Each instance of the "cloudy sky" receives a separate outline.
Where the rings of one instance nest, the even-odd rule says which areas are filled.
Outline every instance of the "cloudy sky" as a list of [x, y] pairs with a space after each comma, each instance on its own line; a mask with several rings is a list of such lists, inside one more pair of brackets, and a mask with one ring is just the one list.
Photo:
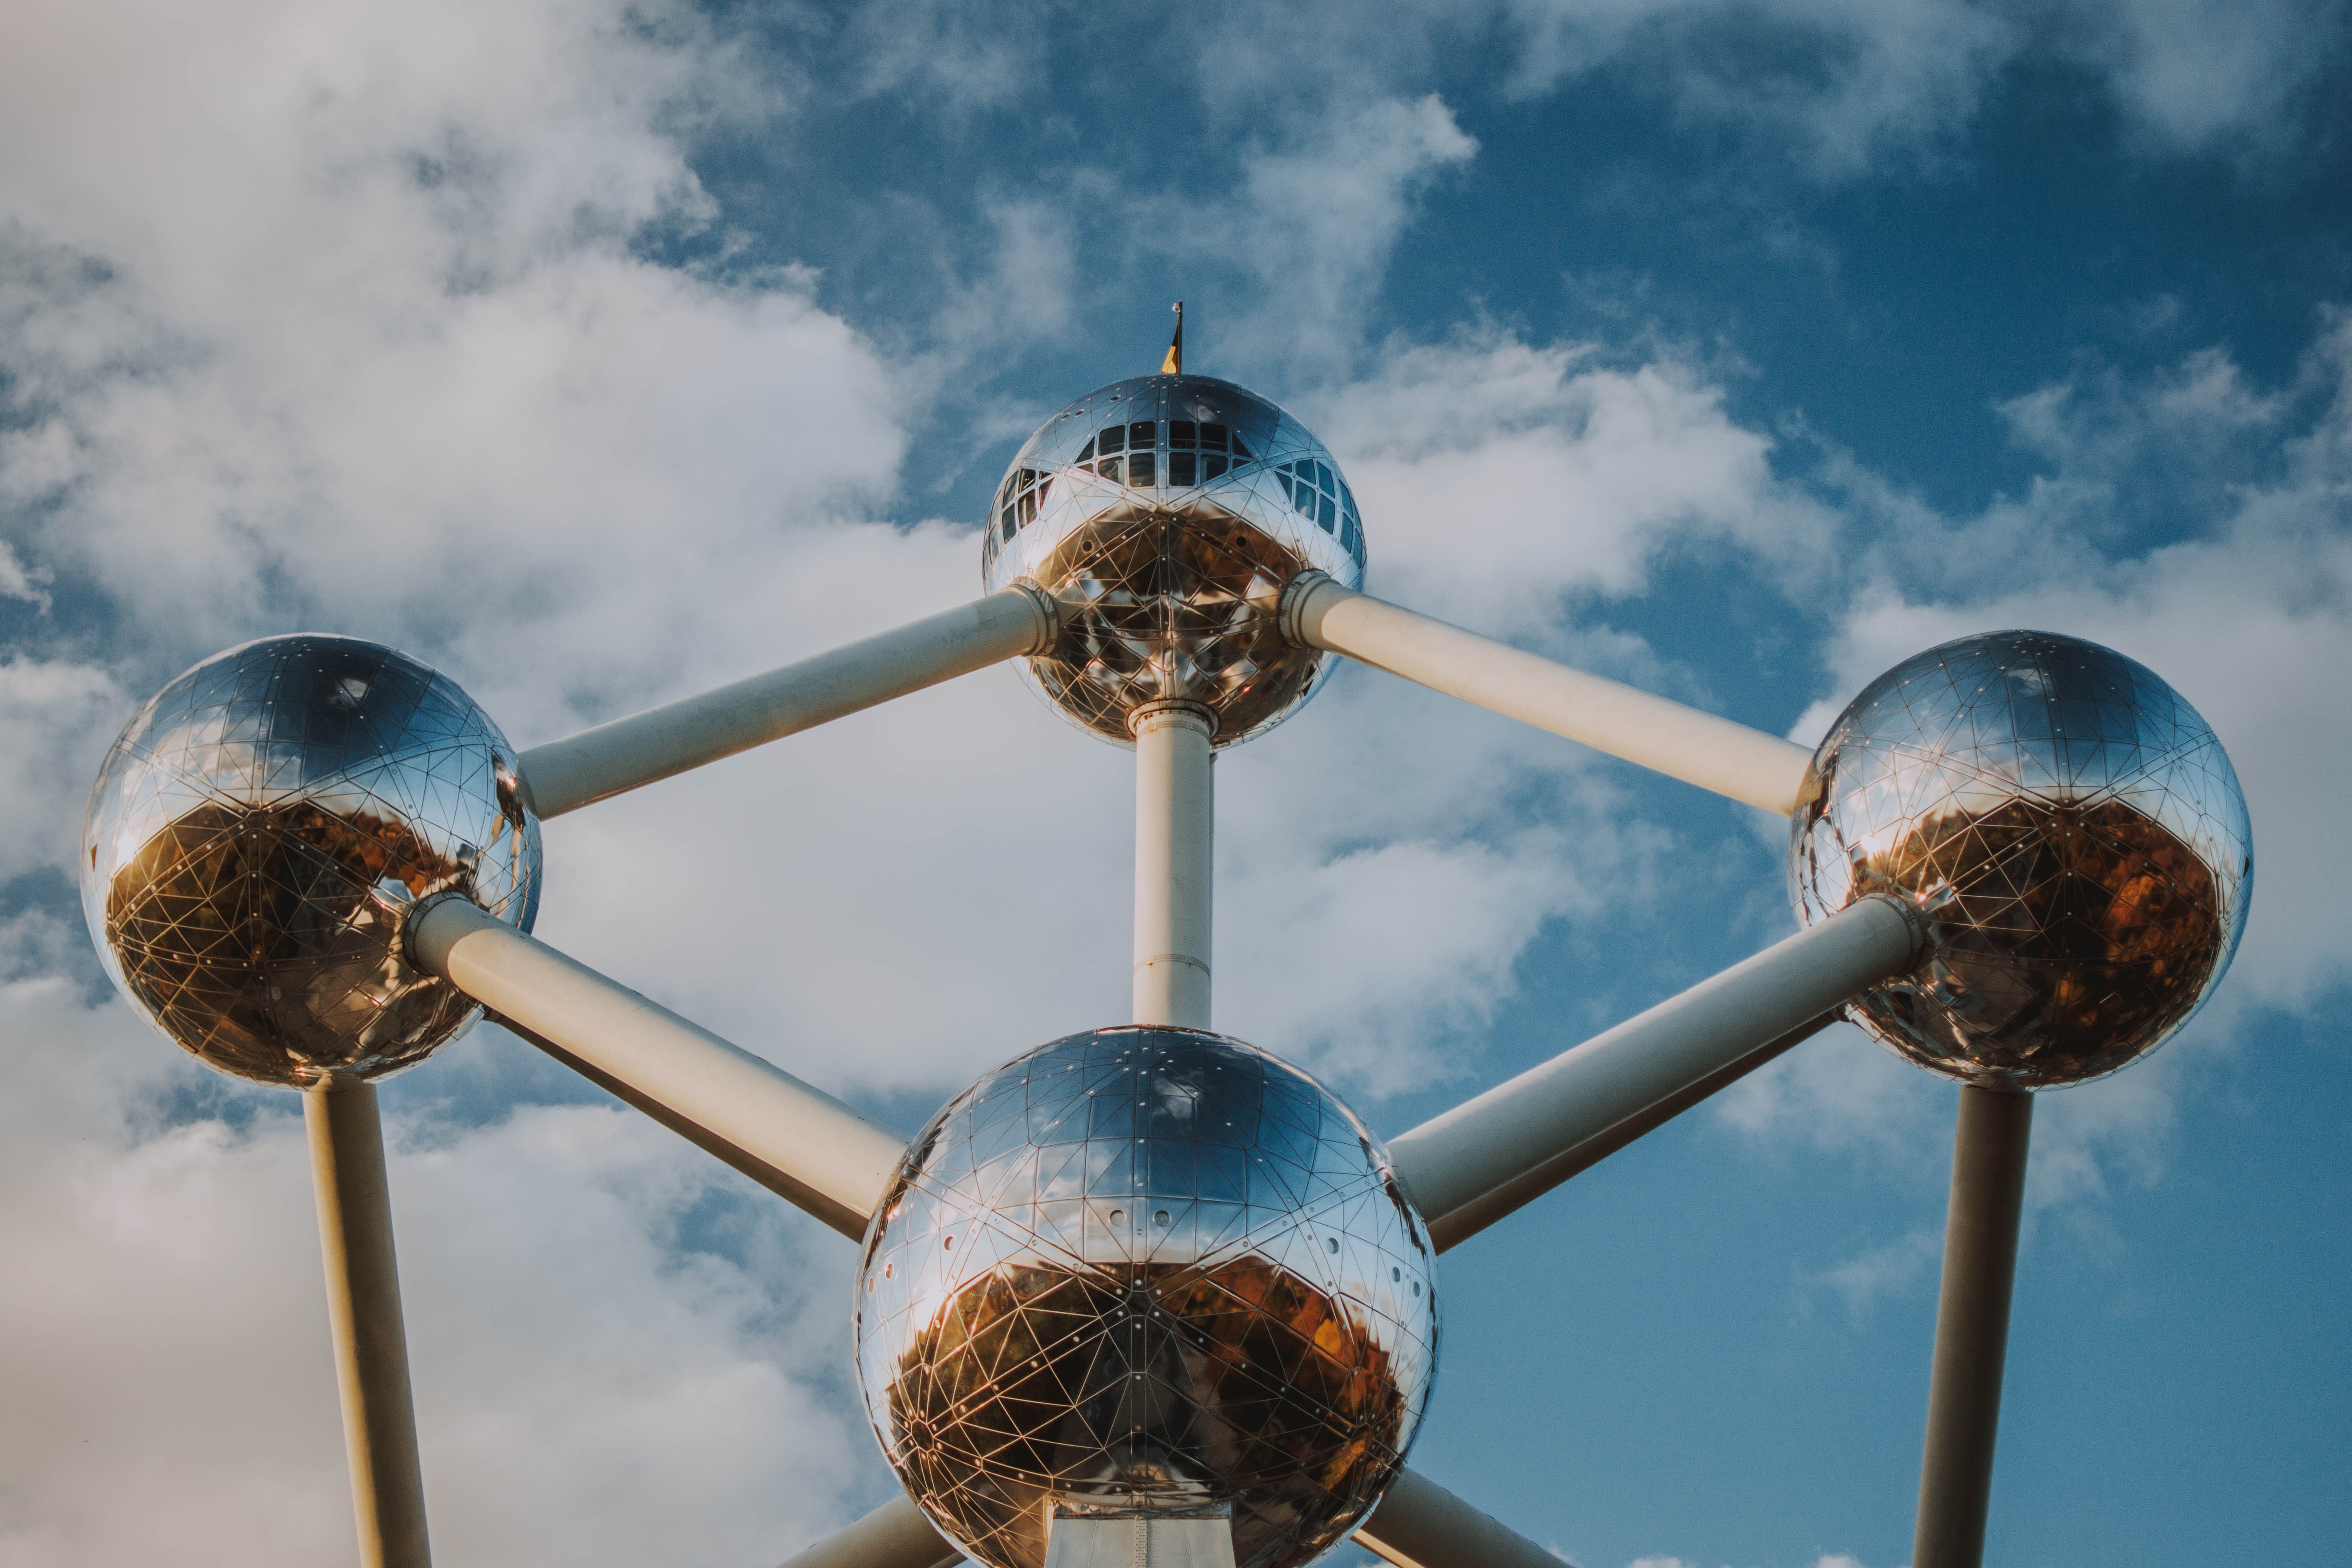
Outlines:
[[[2042, 1101], [1990, 1553], [2010, 1566], [2329, 1561], [2350, 1531], [2352, 958], [2344, 784], [2352, 757], [2352, 24], [2342, 0], [1527, 0], [1169, 6], [625, 0], [89, 0], [18, 8], [0, 68], [0, 1560], [29, 1568], [350, 1562], [350, 1521], [298, 1104], [189, 1064], [105, 991], [74, 901], [70, 849], [97, 760], [136, 704], [191, 661], [251, 636], [309, 627], [384, 639], [450, 672], [524, 745], [975, 596], [978, 515], [1020, 439], [1067, 399], [1157, 363], [1173, 298], [1189, 301], [1191, 364], [1280, 399], [1329, 442], [1363, 500], [1375, 592], [1811, 743], [1871, 675], [1950, 635], [2021, 624], [2095, 637], [2165, 673], [2219, 729], [2250, 795], [2261, 883], [2236, 970], [2183, 1038], [2125, 1075]], [[1954, 1093], [1842, 1027], [1446, 1258], [1446, 1364], [1415, 1465], [1587, 1568], [1893, 1568], [1907, 1559]], [[891, 1486], [845, 1377], [849, 1247], [491, 1028], [386, 1088], [409, 1321], [436, 1543], [445, 1563], [754, 1568], [873, 1506]], [[542, 937], [904, 1127], [1007, 1055], [1125, 1014], [1129, 767], [994, 670], [551, 825]], [[1219, 1025], [1308, 1064], [1393, 1132], [1787, 932], [1778, 824], [1355, 669], [1297, 719], [1220, 763]]]

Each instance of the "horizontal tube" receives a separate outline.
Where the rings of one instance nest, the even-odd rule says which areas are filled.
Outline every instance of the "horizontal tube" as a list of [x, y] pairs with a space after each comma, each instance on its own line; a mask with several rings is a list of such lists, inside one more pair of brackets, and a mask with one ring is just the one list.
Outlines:
[[1590, 674], [1351, 590], [1317, 572], [1295, 580], [1283, 597], [1282, 627], [1293, 641], [1348, 656], [1404, 679], [1701, 787], [1783, 816], [1792, 815], [1813, 793], [1810, 751], [1772, 735], [1599, 676]]
[[792, 1557], [782, 1568], [943, 1568], [961, 1560], [962, 1552], [947, 1542], [915, 1502], [902, 1493], [848, 1526]]
[[985, 598], [811, 658], [615, 721], [523, 752], [518, 763], [534, 810], [544, 819], [573, 810], [1045, 646], [1054, 626], [1050, 601], [1041, 593], [1018, 584]]
[[1355, 1540], [1396, 1568], [1560, 1568], [1564, 1561], [1411, 1469], [1401, 1470], [1381, 1500], [1355, 1532]]
[[766, 1184], [845, 1235], [862, 1240], [869, 1218], [905, 1150], [898, 1132], [497, 920], [460, 897], [430, 903], [415, 920], [409, 943], [417, 964], [590, 1068], [596, 1081], [619, 1085], [700, 1131], [699, 1144], [724, 1143], [775, 1174]]
[[1913, 915], [1893, 899], [1871, 897], [1390, 1142], [1397, 1174], [1444, 1247], [1530, 1202], [1591, 1162], [1577, 1159], [1594, 1141], [1717, 1076], [1873, 985], [1913, 967], [1921, 938]]

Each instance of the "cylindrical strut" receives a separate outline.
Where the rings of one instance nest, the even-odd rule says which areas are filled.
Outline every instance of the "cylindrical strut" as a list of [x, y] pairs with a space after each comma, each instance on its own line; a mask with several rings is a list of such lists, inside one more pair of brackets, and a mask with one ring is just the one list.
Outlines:
[[1211, 1026], [1211, 942], [1213, 837], [1213, 717], [1196, 704], [1171, 702], [1143, 708], [1130, 721], [1137, 754], [1136, 899], [1134, 926], [1133, 1020], [1139, 1024], [1208, 1029]]
[[304, 1093], [305, 1117], [312, 1163], [333, 1342], [362, 1568], [429, 1568], [430, 1558], [381, 1130], [374, 1089], [365, 1083], [336, 1083]]
[[1967, 1085], [1960, 1094], [1914, 1555], [1914, 1568], [1978, 1568], [1982, 1560], [2021, 1210], [2028, 1163], [2032, 1096]]

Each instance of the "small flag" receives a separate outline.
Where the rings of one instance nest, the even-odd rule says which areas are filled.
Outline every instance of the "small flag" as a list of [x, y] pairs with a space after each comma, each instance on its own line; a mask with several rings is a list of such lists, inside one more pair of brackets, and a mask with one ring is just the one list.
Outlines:
[[1173, 337], [1159, 374], [1182, 374], [1183, 316], [1183, 303], [1180, 300], [1171, 307], [1177, 318]]

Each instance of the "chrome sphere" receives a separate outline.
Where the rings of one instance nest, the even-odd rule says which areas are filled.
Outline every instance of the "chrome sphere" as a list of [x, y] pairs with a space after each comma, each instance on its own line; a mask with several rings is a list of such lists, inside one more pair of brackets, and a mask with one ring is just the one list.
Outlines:
[[1027, 577], [1062, 605], [1062, 629], [1052, 650], [1026, 660], [1027, 675], [1052, 704], [1082, 727], [1127, 744], [1129, 717], [1147, 703], [1195, 701], [1216, 716], [1213, 745], [1224, 746], [1263, 732], [1301, 707], [1328, 665], [1320, 651], [1287, 643], [1276, 623], [1281, 589], [1303, 570], [1320, 569], [1348, 587], [1361, 587], [1365, 554], [1355, 500], [1328, 450], [1284, 410], [1232, 384], [1204, 376], [1164, 374], [1120, 381], [1084, 397], [1045, 423], [1015, 458], [997, 493], [983, 542], [983, 578], [991, 592]]
[[353, 638], [300, 633], [258, 640], [215, 656], [171, 681], [129, 722], [102, 765], [84, 822], [81, 877], [85, 914], [110, 977], [163, 1033], [215, 1068], [265, 1083], [310, 1087], [331, 1076], [372, 1080], [417, 1062], [470, 1026], [479, 1010], [463, 993], [409, 966], [402, 946], [404, 915], [421, 899], [452, 889], [526, 931], [535, 917], [541, 859], [538, 823], [519, 795], [513, 751], [492, 721], [454, 683], [401, 653]]
[[2213, 731], [2182, 698], [2142, 665], [2093, 643], [2053, 634], [2016, 630], [1957, 639], [1913, 658], [1868, 685], [1832, 728], [1813, 761], [1822, 789], [1792, 821], [1791, 898], [1809, 925], [1871, 892], [1910, 899], [1928, 916], [1933, 947], [1920, 969], [1853, 1003], [1848, 1015], [1896, 1053], [1944, 1075], [1991, 1087], [2028, 1089], [2074, 1083], [2111, 1072], [2152, 1049], [2189, 1020], [2227, 968], [2242, 928], [2252, 879], [2250, 824], [2235, 773]]
[[887, 1456], [911, 1495], [958, 1547], [993, 1568], [1041, 1568], [1053, 1510], [1230, 1509], [1236, 1568], [1290, 1568], [1338, 1542], [1376, 1501], [1401, 1464], [1423, 1410], [1435, 1365], [1438, 1327], [1431, 1245], [1379, 1145], [1346, 1107], [1307, 1076], [1250, 1046], [1204, 1032], [1138, 1026], [1070, 1036], [1013, 1060], [951, 1100], [917, 1139], [869, 1229], [856, 1290], [856, 1355], [866, 1405]]

